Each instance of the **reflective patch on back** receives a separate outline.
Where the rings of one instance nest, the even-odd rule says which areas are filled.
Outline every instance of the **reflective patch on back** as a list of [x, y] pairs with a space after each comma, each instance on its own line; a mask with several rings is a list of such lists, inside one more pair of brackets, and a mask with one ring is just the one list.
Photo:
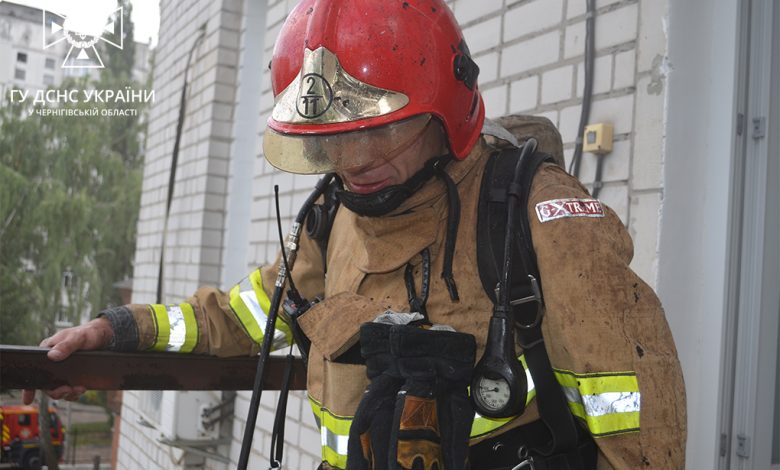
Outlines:
[[597, 218], [604, 217], [604, 210], [600, 201], [596, 199], [567, 198], [544, 201], [536, 204], [535, 208], [538, 219], [542, 223], [562, 218], [571, 217], [586, 217]]

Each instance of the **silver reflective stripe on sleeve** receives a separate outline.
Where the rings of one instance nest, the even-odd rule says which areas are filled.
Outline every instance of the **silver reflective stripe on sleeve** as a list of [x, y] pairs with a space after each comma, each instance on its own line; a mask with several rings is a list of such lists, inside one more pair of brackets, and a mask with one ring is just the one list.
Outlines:
[[158, 351], [165, 351], [185, 353], [192, 352], [198, 343], [199, 335], [198, 326], [193, 307], [186, 302], [176, 305], [149, 304], [155, 326], [155, 339], [151, 349]]
[[586, 395], [582, 397], [584, 407], [589, 416], [600, 416], [612, 413], [621, 413], [636, 412], [640, 411], [640, 392], [608, 392], [597, 395]]
[[178, 352], [184, 344], [186, 339], [186, 326], [183, 313], [181, 309], [178, 305], [172, 305], [167, 307], [167, 311], [170, 328], [170, 335], [166, 349], [167, 351]]
[[588, 416], [595, 417], [613, 413], [619, 413], [640, 412], [640, 407], [641, 397], [640, 392], [607, 392], [596, 395], [586, 395], [582, 396], [576, 388], [570, 387], [562, 387], [568, 401], [572, 403], [578, 403], [582, 404]]
[[349, 437], [345, 435], [338, 435], [330, 431], [325, 426], [321, 426], [321, 445], [326, 446], [333, 450], [338, 454], [346, 456], [348, 453], [348, 441]]
[[641, 396], [636, 375], [634, 371], [598, 372], [579, 374], [565, 370], [555, 369], [554, 373], [569, 403], [569, 407], [574, 415], [584, 420], [594, 437], [599, 437], [623, 433], [640, 431], [640, 419]]

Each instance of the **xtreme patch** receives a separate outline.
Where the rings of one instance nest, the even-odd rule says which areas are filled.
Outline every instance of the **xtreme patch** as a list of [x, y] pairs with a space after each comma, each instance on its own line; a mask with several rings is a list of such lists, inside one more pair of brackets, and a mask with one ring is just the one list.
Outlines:
[[570, 217], [604, 217], [604, 212], [603, 207], [599, 200], [593, 199], [567, 198], [544, 201], [537, 204], [535, 208], [538, 219], [542, 223], [561, 218]]

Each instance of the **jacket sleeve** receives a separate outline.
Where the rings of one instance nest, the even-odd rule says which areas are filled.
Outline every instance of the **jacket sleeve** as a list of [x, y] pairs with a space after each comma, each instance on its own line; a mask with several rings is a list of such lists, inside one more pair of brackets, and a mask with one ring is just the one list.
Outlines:
[[[155, 304], [132, 304], [105, 310], [99, 314], [110, 321], [115, 334], [109, 349], [124, 351], [167, 351], [213, 355], [225, 357], [257, 354], [262, 343], [281, 256], [277, 255], [276, 263], [254, 270], [226, 293], [214, 287], [201, 287], [185, 302], [165, 305]], [[301, 239], [297, 260], [292, 272], [294, 282], [304, 297], [310, 299], [324, 291], [324, 278], [320, 248], [304, 234]], [[277, 316], [273, 347], [277, 349], [293, 342], [288, 325]]]
[[546, 309], [543, 325], [545, 344], [559, 382], [563, 388], [573, 414], [590, 430], [600, 450], [599, 468], [631, 469], [644, 468], [683, 469], [686, 432], [686, 406], [683, 379], [673, 339], [659, 300], [651, 288], [628, 267], [634, 253], [632, 242], [620, 219], [610, 208], [594, 202], [583, 186], [557, 166], [543, 166], [533, 181], [529, 207], [532, 237], [541, 276]]

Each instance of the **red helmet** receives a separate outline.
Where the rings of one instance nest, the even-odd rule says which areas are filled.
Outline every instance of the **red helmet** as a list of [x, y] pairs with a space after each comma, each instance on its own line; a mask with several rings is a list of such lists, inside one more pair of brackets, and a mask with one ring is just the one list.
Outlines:
[[302, 0], [290, 14], [281, 30], [274, 50], [271, 68], [273, 90], [276, 100], [264, 140], [264, 151], [269, 162], [284, 170], [299, 173], [322, 173], [341, 168], [321, 145], [323, 139], [330, 139], [330, 145], [340, 145], [337, 135], [356, 132], [353, 136], [379, 130], [387, 141], [402, 145], [395, 138], [403, 133], [414, 135], [428, 120], [416, 116], [432, 115], [440, 121], [445, 131], [451, 152], [459, 159], [465, 158], [478, 140], [484, 119], [484, 106], [476, 81], [479, 70], [471, 58], [460, 29], [452, 13], [443, 0]]

